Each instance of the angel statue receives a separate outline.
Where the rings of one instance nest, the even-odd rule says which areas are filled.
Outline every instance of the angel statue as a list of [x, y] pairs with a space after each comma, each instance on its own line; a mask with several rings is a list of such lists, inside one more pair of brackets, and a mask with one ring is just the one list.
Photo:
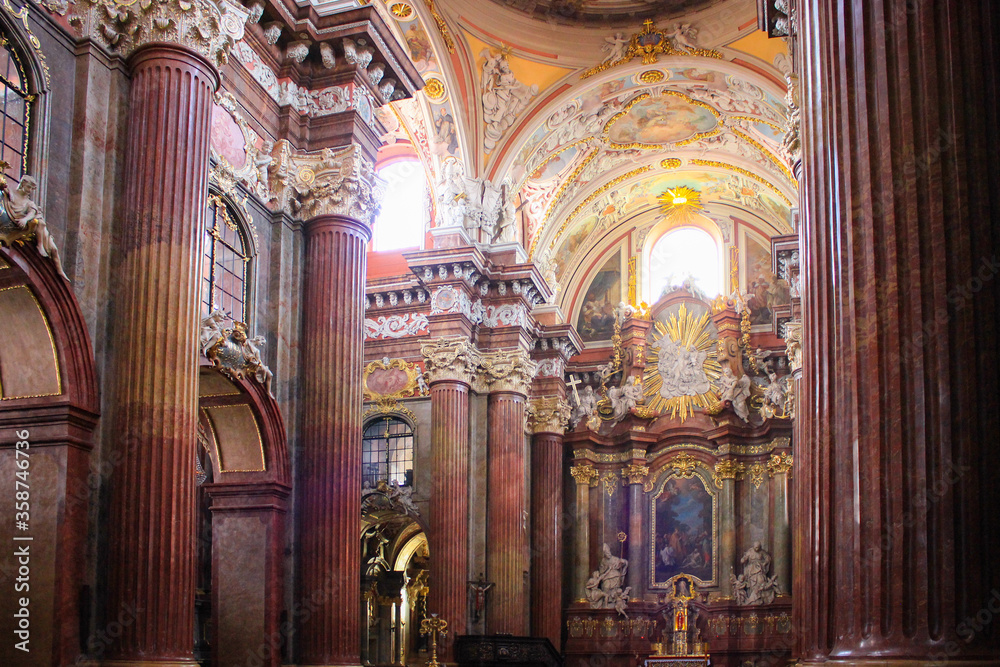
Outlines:
[[[58, 248], [49, 232], [40, 207], [32, 198], [38, 184], [34, 177], [25, 174], [19, 181], [15, 188], [11, 189], [4, 178], [0, 175], [0, 203], [4, 209], [0, 213], [0, 243], [8, 246], [16, 242], [25, 242], [34, 234], [37, 252], [42, 256], [50, 258], [54, 263], [60, 276], [68, 280], [62, 266]], [[6, 163], [0, 163], [3, 170], [9, 167]]]

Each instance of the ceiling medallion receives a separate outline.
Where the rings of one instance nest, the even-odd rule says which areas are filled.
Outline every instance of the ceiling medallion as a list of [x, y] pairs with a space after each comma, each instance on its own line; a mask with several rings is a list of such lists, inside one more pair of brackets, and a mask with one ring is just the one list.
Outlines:
[[396, 18], [401, 20], [410, 18], [413, 14], [413, 8], [407, 4], [399, 2], [391, 5], [390, 10], [391, 12]]
[[682, 163], [681, 159], [677, 158], [666, 158], [660, 162], [661, 168], [666, 169], [675, 169], [680, 167]]
[[444, 83], [439, 79], [435, 77], [430, 78], [425, 80], [424, 93], [432, 100], [438, 101], [444, 98], [446, 91]]
[[644, 83], [653, 84], [663, 81], [665, 77], [664, 72], [657, 70], [648, 70], [643, 72], [639, 76], [639, 80]]

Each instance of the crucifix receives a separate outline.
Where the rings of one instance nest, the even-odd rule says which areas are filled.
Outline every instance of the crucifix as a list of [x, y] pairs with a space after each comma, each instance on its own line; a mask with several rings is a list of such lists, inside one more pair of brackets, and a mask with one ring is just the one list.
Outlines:
[[577, 385], [581, 384], [581, 381], [577, 378], [576, 374], [571, 374], [571, 379], [569, 382], [565, 383], [572, 388], [573, 395], [577, 406], [580, 404], [580, 400], [577, 388]]
[[482, 616], [483, 611], [485, 610], [486, 594], [494, 585], [494, 583], [486, 581], [484, 576], [481, 572], [479, 578], [474, 581], [467, 581], [468, 585], [474, 594], [474, 622], [478, 622]]

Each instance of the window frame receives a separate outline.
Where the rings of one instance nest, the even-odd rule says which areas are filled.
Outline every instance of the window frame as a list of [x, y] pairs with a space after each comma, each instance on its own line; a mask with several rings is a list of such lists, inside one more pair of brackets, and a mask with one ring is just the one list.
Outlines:
[[[227, 196], [214, 188], [210, 188], [205, 207], [205, 218], [203, 226], [203, 241], [206, 245], [201, 252], [202, 261], [210, 263], [209, 270], [211, 289], [209, 294], [208, 307], [209, 312], [220, 306], [215, 302], [216, 294], [216, 269], [218, 264], [215, 249], [215, 243], [228, 244], [209, 229], [209, 210], [212, 205], [223, 208], [224, 218], [233, 224], [229, 227], [239, 235], [244, 247], [243, 312], [239, 314], [227, 313], [231, 317], [246, 324], [252, 330], [255, 308], [257, 249], [252, 230], [251, 222]], [[199, 301], [201, 308], [205, 308], [205, 266], [199, 273], [201, 288]], [[210, 256], [207, 245], [212, 238], [212, 252]]]
[[[400, 478], [399, 486], [413, 488], [414, 482], [415, 442], [415, 429], [413, 424], [408, 420], [396, 414], [381, 414], [364, 422], [362, 430], [362, 468], [361, 472], [362, 484], [367, 480], [373, 488], [380, 481]], [[380, 472], [376, 472], [373, 478], [366, 469], [374, 463], [368, 460], [370, 452], [367, 448], [369, 442], [380, 441], [385, 443], [385, 458], [377, 462], [379, 466], [378, 471], [385, 470], [384, 478]], [[403, 433], [392, 433], [388, 439], [384, 435], [374, 436], [367, 436], [368, 431], [373, 427], [390, 421], [394, 424], [401, 424], [404, 428]], [[396, 465], [403, 464], [402, 475], [392, 476], [391, 471], [394, 461], [393, 453], [403, 451], [405, 455], [395, 461]], [[393, 448], [392, 440], [408, 440], [408, 446], [404, 443], [401, 448]], [[408, 469], [410, 473], [408, 482], [406, 473]]]

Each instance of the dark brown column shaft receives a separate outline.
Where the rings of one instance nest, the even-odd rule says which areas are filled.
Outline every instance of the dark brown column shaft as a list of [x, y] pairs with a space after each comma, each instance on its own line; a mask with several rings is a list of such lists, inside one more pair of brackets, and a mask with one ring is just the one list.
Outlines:
[[132, 76], [121, 240], [115, 257], [116, 307], [116, 410], [109, 541], [109, 597], [105, 617], [111, 621], [132, 609], [135, 621], [125, 625], [106, 655], [120, 660], [154, 662], [190, 661], [193, 656], [195, 565], [194, 521], [196, 508], [194, 465], [196, 449], [199, 320], [203, 226], [202, 218], [206, 200], [210, 114], [219, 76], [204, 58], [184, 48], [162, 43], [139, 48], [128, 61]]
[[488, 394], [488, 417], [487, 456], [488, 464], [487, 547], [487, 578], [495, 583], [487, 615], [487, 626], [489, 634], [510, 633], [516, 636], [525, 636], [528, 631], [528, 608], [525, 593], [525, 575], [528, 565], [528, 537], [526, 529], [525, 438], [524, 434], [525, 400], [523, 395], [507, 391], [499, 391]]
[[796, 512], [794, 585], [795, 625], [801, 633], [800, 657], [813, 663], [837, 659], [847, 664], [889, 664], [892, 659], [979, 660], [995, 665], [1000, 639], [996, 610], [1000, 607], [1000, 447], [1000, 388], [997, 375], [1000, 284], [1000, 149], [997, 130], [998, 5], [990, 2], [935, 2], [928, 0], [801, 2], [799, 35], [803, 119], [803, 375], [793, 479]]
[[298, 490], [299, 564], [298, 602], [311, 611], [299, 617], [298, 665], [358, 665], [360, 660], [360, 631], [358, 609], [360, 597], [360, 548], [361, 430], [363, 343], [363, 321], [366, 251], [371, 229], [362, 222], [340, 215], [319, 215], [306, 223], [302, 368], [302, 443]]
[[563, 471], [563, 433], [538, 432], [534, 435], [532, 444], [531, 485], [532, 527], [531, 552], [531, 635], [538, 637], [547, 637], [557, 649], [561, 651], [561, 618], [563, 602], [563, 500], [562, 493]]
[[444, 642], [444, 657], [450, 660], [454, 637], [465, 633], [468, 610], [467, 582], [471, 579], [468, 571], [469, 549], [469, 501], [468, 494], [469, 472], [469, 387], [465, 382], [450, 379], [432, 382], [430, 386], [432, 410], [431, 431], [433, 482], [431, 500], [429, 545], [430, 559], [430, 574], [428, 612], [437, 614], [449, 624], [449, 633]]

